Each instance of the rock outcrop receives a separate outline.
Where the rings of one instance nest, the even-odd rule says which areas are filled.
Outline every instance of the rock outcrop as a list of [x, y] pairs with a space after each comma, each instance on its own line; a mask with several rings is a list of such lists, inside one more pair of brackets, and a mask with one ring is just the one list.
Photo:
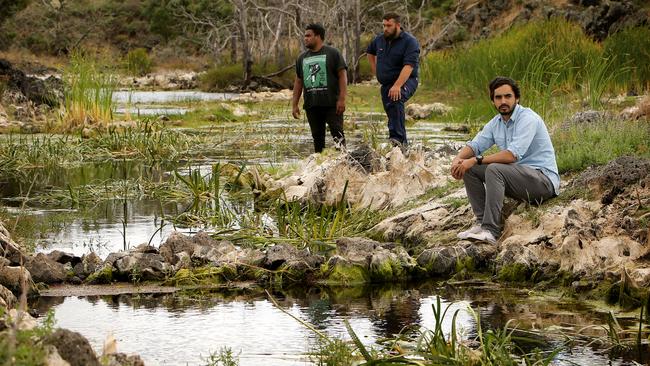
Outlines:
[[449, 178], [443, 171], [440, 155], [420, 147], [412, 147], [405, 155], [399, 148], [395, 148], [383, 157], [356, 151], [342, 153], [336, 158], [320, 163], [317, 155], [312, 155], [292, 176], [275, 181], [271, 179], [266, 180], [263, 187], [257, 187], [273, 197], [286, 197], [287, 201], [310, 202], [333, 206], [339, 203], [345, 194], [345, 200], [356, 207], [363, 208], [379, 209], [398, 206], [424, 193], [428, 190], [445, 184]]

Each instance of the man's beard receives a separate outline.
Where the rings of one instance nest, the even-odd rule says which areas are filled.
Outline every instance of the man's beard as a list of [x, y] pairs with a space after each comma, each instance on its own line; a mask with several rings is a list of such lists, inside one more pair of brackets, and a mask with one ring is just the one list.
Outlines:
[[384, 32], [384, 37], [388, 40], [392, 40], [396, 37], [397, 33], [397, 29], [395, 29], [392, 33], [388, 33]]
[[[510, 107], [510, 106], [506, 104], [502, 104], [498, 109], [499, 114], [503, 116], [510, 116], [512, 113], [514, 109], [514, 106]], [[506, 111], [502, 111], [501, 107], [502, 107], [504, 106], [508, 107], [508, 110]]]

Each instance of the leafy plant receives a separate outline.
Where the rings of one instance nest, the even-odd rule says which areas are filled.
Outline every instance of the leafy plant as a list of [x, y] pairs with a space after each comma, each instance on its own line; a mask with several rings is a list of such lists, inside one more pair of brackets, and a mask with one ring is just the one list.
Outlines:
[[125, 67], [127, 71], [130, 75], [138, 76], [142, 76], [147, 74], [151, 72], [153, 67], [153, 63], [148, 54], [146, 49], [142, 48], [137, 48], [128, 52], [125, 58]]

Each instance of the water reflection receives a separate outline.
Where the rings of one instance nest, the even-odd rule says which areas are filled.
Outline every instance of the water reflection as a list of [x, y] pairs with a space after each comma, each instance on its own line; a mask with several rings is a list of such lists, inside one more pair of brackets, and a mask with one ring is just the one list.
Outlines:
[[[80, 332], [88, 338], [96, 351], [100, 351], [104, 339], [110, 331], [118, 339], [120, 351], [142, 355], [147, 365], [174, 365], [197, 364], [211, 352], [229, 346], [240, 358], [240, 365], [309, 365], [307, 353], [315, 348], [316, 337], [312, 332], [272, 305], [260, 289], [218, 294], [191, 296], [178, 293], [173, 295], [132, 295], [54, 298], [41, 298], [32, 306], [40, 313], [54, 309], [58, 326]], [[337, 290], [317, 287], [274, 292], [274, 296], [284, 309], [330, 335], [350, 340], [342, 320], [348, 319], [359, 338], [368, 346], [381, 347], [375, 342], [384, 338], [391, 338], [411, 325], [432, 329], [435, 325], [432, 308], [436, 302], [436, 295], [443, 296], [442, 307], [450, 306], [447, 316], [443, 320], [443, 328], [447, 335], [451, 328], [452, 315], [458, 310], [456, 325], [463, 338], [474, 337], [476, 333], [476, 321], [467, 310], [470, 305], [480, 313], [483, 329], [501, 329], [509, 319], [514, 319], [518, 329], [539, 329], [532, 318], [550, 318], [559, 311], [574, 331], [588, 324], [599, 324], [601, 317], [591, 309], [576, 305], [572, 313], [560, 309], [565, 305], [556, 301], [541, 302], [536, 299], [529, 299], [519, 290], [463, 288], [452, 291], [429, 284], [415, 286], [373, 287]], [[557, 365], [590, 364], [604, 364], [610, 362], [606, 353], [594, 346], [561, 351], [556, 360]], [[560, 344], [556, 337], [546, 338], [538, 335], [535, 346], [550, 351]], [[632, 364], [628, 355], [619, 355], [611, 360], [612, 365]], [[508, 301], [514, 297], [518, 297], [517, 306]], [[519, 347], [525, 350], [533, 349], [523, 343]]]

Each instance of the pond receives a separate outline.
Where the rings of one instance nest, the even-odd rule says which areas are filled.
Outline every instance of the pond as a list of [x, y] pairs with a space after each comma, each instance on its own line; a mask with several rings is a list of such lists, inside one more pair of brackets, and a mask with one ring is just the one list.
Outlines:
[[[96, 352], [100, 353], [107, 334], [112, 334], [118, 342], [119, 352], [140, 354], [147, 365], [191, 365], [208, 364], [204, 361], [210, 354], [229, 347], [238, 358], [240, 365], [310, 365], [310, 355], [319, 347], [318, 336], [275, 306], [259, 290], [252, 293], [226, 293], [218, 295], [188, 296], [180, 294], [77, 297], [42, 297], [34, 306], [41, 314], [53, 309], [58, 326], [80, 332], [88, 338]], [[604, 315], [583, 304], [565, 304], [555, 299], [528, 299], [524, 291], [488, 286], [464, 286], [440, 287], [440, 283], [430, 282], [417, 284], [337, 290], [324, 288], [294, 289], [287, 292], [277, 292], [273, 295], [284, 310], [324, 332], [329, 336], [351, 340], [343, 321], [347, 319], [355, 333], [367, 347], [380, 348], [379, 341], [394, 338], [408, 326], [423, 329], [434, 329], [436, 322], [432, 308], [440, 295], [443, 310], [449, 305], [448, 315], [443, 320], [443, 330], [447, 335], [451, 330], [453, 313], [458, 310], [456, 325], [462, 340], [476, 337], [477, 320], [467, 309], [472, 308], [480, 315], [481, 326], [499, 329], [510, 319], [516, 319], [512, 326], [522, 330], [529, 329], [545, 330], [562, 329], [565, 333], [576, 332], [584, 326], [604, 321]], [[606, 352], [579, 341], [570, 348], [562, 348], [555, 358], [555, 365], [634, 365], [627, 354], [610, 360]], [[562, 346], [562, 338], [521, 334], [543, 350], [552, 351]], [[522, 349], [531, 347], [524, 342], [519, 342]]]

